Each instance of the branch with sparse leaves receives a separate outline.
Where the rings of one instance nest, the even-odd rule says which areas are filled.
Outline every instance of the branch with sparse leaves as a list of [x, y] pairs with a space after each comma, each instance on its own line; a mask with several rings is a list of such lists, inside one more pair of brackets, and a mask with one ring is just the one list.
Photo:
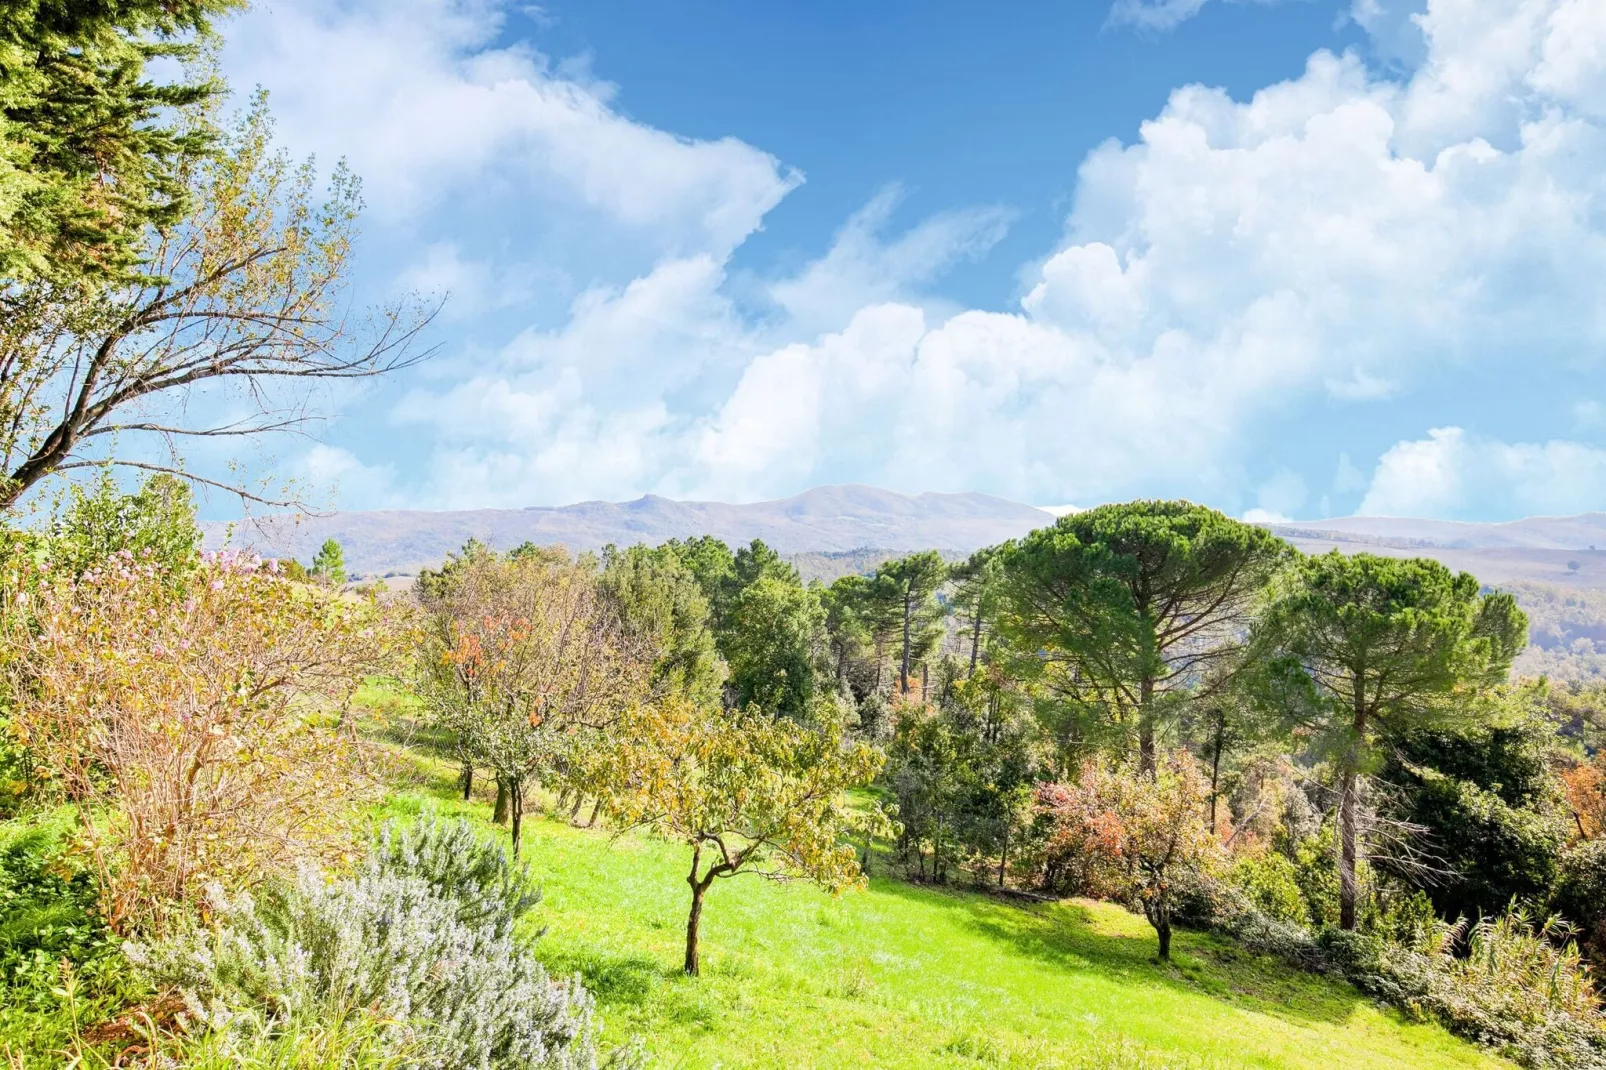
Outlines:
[[[183, 175], [191, 208], [180, 222], [149, 233], [144, 273], [109, 287], [39, 281], [6, 292], [0, 341], [0, 507], [9, 507], [32, 487], [55, 474], [94, 463], [168, 471], [253, 501], [287, 505], [247, 486], [195, 476], [184, 466], [178, 440], [238, 438], [298, 430], [317, 417], [307, 409], [307, 391], [319, 382], [379, 376], [411, 366], [431, 354], [419, 338], [435, 311], [415, 297], [354, 315], [348, 293], [352, 243], [360, 205], [359, 182], [343, 165], [335, 169], [322, 195], [311, 163], [298, 166], [273, 144], [273, 126], [262, 97], [227, 130], [208, 112], [189, 117], [219, 144], [219, 151], [188, 163]], [[171, 463], [157, 466], [137, 445], [152, 435], [166, 444]], [[244, 403], [252, 414], [207, 420], [204, 413]]]

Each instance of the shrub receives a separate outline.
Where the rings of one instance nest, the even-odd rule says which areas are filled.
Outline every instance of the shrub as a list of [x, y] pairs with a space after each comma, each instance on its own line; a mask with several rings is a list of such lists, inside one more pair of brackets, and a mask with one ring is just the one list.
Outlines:
[[1227, 878], [1231, 884], [1240, 889], [1254, 907], [1267, 916], [1282, 923], [1305, 924], [1309, 916], [1309, 909], [1297, 878], [1298, 872], [1294, 864], [1283, 854], [1274, 851], [1255, 856], [1241, 857], [1234, 862]]
[[78, 578], [59, 576], [21, 563], [9, 578], [12, 612], [5, 617], [10, 653], [0, 680], [12, 705], [11, 729], [64, 796], [82, 804], [82, 844], [97, 873], [105, 918], [120, 931], [160, 926], [172, 903], [196, 898], [209, 882], [238, 888], [302, 855], [341, 850], [348, 841], [342, 823], [347, 803], [363, 783], [351, 739], [329, 727], [321, 711], [343, 705], [377, 655], [377, 641], [361, 603], [317, 596], [288, 584], [254, 559], [213, 555], [189, 573], [175, 577], [145, 558], [123, 550]]
[[74, 814], [67, 812], [28, 815], [27, 823], [0, 824], [0, 1050], [29, 1065], [52, 1065], [73, 1042], [75, 1027], [109, 1016], [134, 997], [119, 942], [98, 914], [98, 897], [92, 874], [76, 861], [67, 844], [75, 823]]
[[178, 989], [186, 1000], [185, 1024], [195, 1043], [245, 1052], [315, 1022], [326, 1031], [376, 1037], [379, 1052], [400, 1066], [423, 1068], [590, 1068], [599, 1065], [592, 999], [576, 980], [554, 981], [512, 931], [536, 900], [498, 847], [478, 841], [465, 824], [445, 825], [426, 821], [405, 832], [387, 826], [353, 877], [331, 882], [311, 868], [257, 898], [216, 894], [212, 923], [130, 951], [154, 984]]
[[[1470, 926], [1439, 925], [1433, 946], [1411, 948], [1374, 934], [1326, 927], [1316, 932], [1269, 917], [1256, 908], [1242, 891], [1222, 882], [1206, 882], [1206, 888], [1178, 892], [1193, 908], [1188, 921], [1229, 934], [1248, 947], [1304, 968], [1343, 977], [1367, 994], [1417, 1016], [1438, 1020], [1450, 1029], [1528, 1067], [1606, 1067], [1606, 1036], [1591, 975], [1563, 928], [1553, 920], [1535, 924], [1524, 912], [1513, 910]], [[1458, 943], [1468, 952], [1463, 958], [1451, 953]]]
[[1568, 848], [1561, 860], [1558, 879], [1553, 893], [1552, 907], [1579, 927], [1581, 947], [1597, 964], [1606, 954], [1606, 840], [1580, 841]]

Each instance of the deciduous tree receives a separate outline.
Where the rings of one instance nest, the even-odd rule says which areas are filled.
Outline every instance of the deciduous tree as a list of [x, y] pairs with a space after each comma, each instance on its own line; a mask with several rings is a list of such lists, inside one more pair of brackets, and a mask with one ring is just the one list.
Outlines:
[[719, 644], [730, 670], [729, 683], [734, 706], [755, 706], [774, 716], [806, 718], [815, 699], [825, 650], [825, 612], [815, 591], [772, 575], [762, 575], [742, 589], [729, 604]]
[[595, 735], [609, 728], [644, 694], [649, 666], [634, 657], [589, 568], [545, 554], [503, 555], [483, 551], [457, 559], [450, 572], [421, 587], [422, 619], [418, 633], [417, 688], [441, 726], [458, 738], [465, 763], [490, 769], [508, 795], [513, 853], [519, 853], [526, 786], [533, 776], [563, 774], [572, 759], [583, 759], [595, 748]]
[[340, 708], [381, 656], [370, 608], [354, 600], [328, 598], [297, 589], [258, 560], [214, 554], [184, 575], [168, 576], [152, 555], [122, 550], [77, 577], [17, 561], [6, 579], [4, 684], [14, 730], [68, 796], [83, 803], [83, 843], [98, 872], [107, 919], [117, 927], [160, 922], [173, 902], [197, 898], [207, 883], [243, 884], [301, 854], [338, 850], [344, 841], [345, 803], [365, 783], [352, 744], [321, 712]]
[[1044, 785], [1039, 792], [1038, 809], [1051, 821], [1050, 851], [1070, 855], [1096, 890], [1139, 906], [1157, 933], [1159, 959], [1168, 961], [1179, 874], [1187, 870], [1207, 870], [1217, 862], [1222, 848], [1200, 817], [1208, 792], [1207, 782], [1190, 754], [1179, 752], [1149, 773], [1133, 773], [1094, 759], [1083, 764], [1075, 783]]
[[848, 744], [830, 727], [811, 728], [757, 711], [726, 710], [675, 699], [635, 708], [617, 731], [610, 811], [620, 827], [646, 827], [689, 846], [692, 854], [687, 880], [692, 893], [686, 932], [684, 971], [691, 976], [700, 972], [699, 929], [705, 895], [715, 880], [751, 872], [777, 880], [807, 879], [836, 894], [864, 883], [853, 848], [845, 836], [869, 818], [856, 814], [844, 796], [847, 789], [870, 782], [882, 765], [882, 753], [865, 743]]
[[[188, 119], [218, 143], [218, 150], [187, 162], [181, 171], [187, 207], [180, 220], [149, 231], [142, 273], [108, 286], [32, 284], [13, 289], [0, 330], [0, 508], [10, 507], [30, 488], [57, 472], [107, 464], [171, 473], [263, 501], [267, 491], [186, 471], [182, 443], [199, 437], [224, 440], [299, 427], [308, 419], [306, 388], [318, 381], [371, 376], [406, 366], [425, 355], [414, 343], [428, 316], [409, 300], [378, 310], [359, 324], [349, 320], [346, 292], [359, 199], [357, 179], [341, 167], [333, 171], [327, 196], [320, 199], [314, 169], [296, 166], [273, 145], [272, 125], [261, 100], [238, 124], [223, 131], [205, 114]], [[208, 422], [226, 401], [233, 415]], [[202, 12], [209, 6], [196, 3], [176, 6]], [[137, 8], [174, 6], [136, 3]]]

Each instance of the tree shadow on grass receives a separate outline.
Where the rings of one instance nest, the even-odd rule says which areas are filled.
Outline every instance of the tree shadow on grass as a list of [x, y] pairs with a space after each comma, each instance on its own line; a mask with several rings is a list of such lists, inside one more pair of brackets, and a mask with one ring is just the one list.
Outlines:
[[1158, 963], [1154, 934], [1146, 930], [1142, 935], [1101, 932], [1089, 907], [1071, 900], [1037, 904], [1007, 902], [973, 892], [922, 887], [893, 880], [877, 881], [878, 891], [961, 915], [962, 924], [1015, 952], [1063, 972], [1088, 971], [1124, 982], [1148, 983], [1215, 998], [1249, 1011], [1296, 1022], [1342, 1024], [1370, 1000], [1347, 984], [1307, 973], [1213, 935], [1179, 930], [1173, 934], [1173, 964]]
[[718, 1026], [719, 996], [685, 976], [680, 969], [667, 967], [656, 957], [640, 952], [615, 953], [588, 948], [542, 949], [537, 945], [539, 955], [552, 977], [566, 978], [578, 974], [604, 1014], [622, 1012], [628, 1020], [638, 1025], [672, 1023], [710, 1029]]

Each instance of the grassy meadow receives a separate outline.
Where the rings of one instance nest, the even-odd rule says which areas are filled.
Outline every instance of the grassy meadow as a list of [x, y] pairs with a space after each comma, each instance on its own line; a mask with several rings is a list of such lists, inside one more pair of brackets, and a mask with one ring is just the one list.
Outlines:
[[[542, 889], [540, 955], [556, 973], [579, 973], [597, 998], [611, 1043], [641, 1036], [655, 1066], [678, 1068], [755, 1067], [959, 1067], [1170, 1068], [1174, 1067], [1407, 1068], [1494, 1067], [1510, 1065], [1443, 1031], [1374, 1005], [1347, 984], [1300, 973], [1211, 936], [1179, 932], [1169, 967], [1154, 962], [1154, 933], [1142, 918], [1108, 904], [1080, 900], [1026, 905], [975, 892], [916, 886], [888, 876], [873, 876], [868, 889], [835, 899], [811, 887], [743, 876], [721, 881], [710, 891], [703, 918], [703, 977], [689, 980], [679, 973], [687, 904], [686, 851], [659, 840], [572, 827], [564, 817], [530, 815], [524, 826], [524, 858]], [[382, 816], [467, 815], [493, 834], [488, 795], [466, 804], [456, 798], [450, 766], [413, 751], [411, 784], [391, 794]]]

